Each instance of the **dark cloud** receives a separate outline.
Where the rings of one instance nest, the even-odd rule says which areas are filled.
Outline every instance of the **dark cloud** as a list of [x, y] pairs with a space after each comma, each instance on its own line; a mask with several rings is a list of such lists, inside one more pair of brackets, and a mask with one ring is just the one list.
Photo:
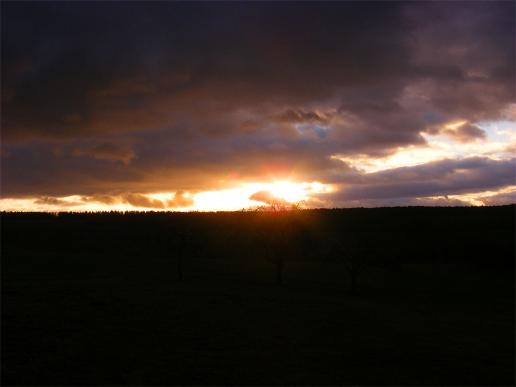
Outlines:
[[483, 139], [486, 137], [486, 133], [480, 128], [478, 126], [466, 123], [466, 124], [460, 126], [454, 130], [444, 130], [442, 133], [447, 135], [458, 141], [463, 143], [472, 141], [478, 139]]
[[406, 167], [362, 175], [352, 184], [348, 185], [344, 184], [342, 190], [332, 196], [331, 201], [336, 202], [363, 200], [414, 198], [479, 192], [492, 189], [497, 189], [509, 186], [516, 185], [516, 159], [506, 160], [495, 160], [484, 158], [469, 158], [461, 160], [442, 160], [412, 167]]
[[485, 131], [478, 126], [464, 121], [457, 122], [453, 122], [442, 125], [430, 126], [424, 131], [427, 133], [432, 135], [436, 135], [440, 134], [445, 135], [457, 142], [462, 143], [466, 143], [474, 141], [480, 139], [485, 139], [486, 135]]
[[[418, 15], [437, 6], [390, 4], [324, 4], [306, 3], [300, 6], [256, 4], [163, 4], [156, 6], [133, 3], [120, 6], [108, 5], [101, 7], [83, 3], [63, 4], [45, 4], [4, 5], [4, 77], [9, 97], [4, 107], [4, 137], [14, 139], [33, 137], [71, 137], [116, 131], [155, 129], [186, 119], [195, 121], [200, 128], [204, 122], [212, 123], [213, 117], [233, 119], [235, 110], [248, 108], [259, 114], [273, 107], [290, 106], [291, 118], [311, 118], [303, 104], [317, 104], [334, 97], [357, 115], [390, 111], [407, 86], [431, 75], [437, 82], [450, 80], [449, 72], [436, 72], [432, 57], [420, 54], [415, 64], [413, 57], [429, 39], [434, 44], [428, 50], [447, 42], [447, 35], [438, 40], [425, 29], [427, 17]], [[460, 43], [468, 44], [487, 27], [504, 17], [500, 10], [511, 5], [476, 6], [491, 17], [479, 18], [471, 11], [472, 36], [462, 36]], [[462, 5], [447, 5], [444, 12], [451, 16], [436, 24], [455, 27], [464, 15]], [[505, 19], [503, 25], [481, 42], [481, 47], [465, 48], [480, 53], [511, 28]], [[463, 75], [469, 62], [448, 61], [446, 65], [454, 69], [452, 80], [466, 85]], [[411, 43], [418, 38], [423, 43], [414, 48]], [[371, 119], [381, 123], [382, 117], [376, 113]], [[238, 128], [235, 121], [224, 130]], [[496, 50], [493, 61], [502, 54]], [[447, 57], [455, 60], [452, 50]]]
[[129, 163], [135, 156], [134, 151], [128, 147], [106, 142], [101, 144], [91, 145], [84, 147], [77, 147], [72, 149], [71, 154], [79, 157], [83, 156], [90, 157], [101, 160], [115, 161], [119, 161], [125, 164], [129, 164]]
[[[414, 174], [413, 187], [389, 187], [378, 183], [382, 175], [364, 176], [330, 156], [365, 154], [375, 157], [389, 154], [398, 147], [426, 143], [422, 135], [459, 119], [469, 123], [446, 135], [461, 143], [486, 137], [475, 122], [500, 118], [514, 98], [514, 4], [510, 2], [439, 2], [223, 3], [170, 3], [6, 2], [2, 4], [2, 196], [36, 196], [79, 194], [98, 198], [138, 191], [130, 200], [153, 209], [167, 207], [167, 203], [137, 196], [152, 191], [195, 191], [225, 187], [236, 182], [291, 176], [301, 179], [343, 184], [343, 195], [350, 198], [402, 195], [444, 194], [472, 189], [478, 170], [467, 168], [469, 174], [462, 174], [452, 162], [428, 165], [428, 175], [441, 173], [442, 183], [417, 180], [422, 170], [394, 171], [396, 180], [403, 174]], [[493, 171], [491, 187], [508, 184], [499, 164], [485, 163], [486, 174]], [[181, 194], [172, 200], [185, 205], [189, 200]], [[481, 186], [488, 186], [485, 176]]]
[[305, 111], [301, 109], [288, 109], [275, 117], [279, 122], [294, 123], [309, 123], [328, 124], [332, 115], [333, 114], [315, 112], [313, 111]]

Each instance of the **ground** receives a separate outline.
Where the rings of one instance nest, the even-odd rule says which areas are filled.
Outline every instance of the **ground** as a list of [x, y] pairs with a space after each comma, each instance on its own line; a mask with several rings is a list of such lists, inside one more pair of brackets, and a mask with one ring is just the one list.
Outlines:
[[175, 280], [175, 263], [171, 257], [90, 255], [51, 253], [40, 254], [16, 252], [16, 256], [3, 255], [2, 310], [2, 377], [4, 385], [390, 385], [512, 385], [514, 381], [514, 272], [485, 270], [467, 264], [405, 264], [393, 269], [373, 269], [362, 278], [358, 295], [349, 295], [346, 273], [341, 264], [311, 262], [287, 262], [285, 285], [274, 285], [274, 267], [266, 262], [247, 261], [245, 257], [238, 259], [189, 259], [186, 263], [184, 281]]

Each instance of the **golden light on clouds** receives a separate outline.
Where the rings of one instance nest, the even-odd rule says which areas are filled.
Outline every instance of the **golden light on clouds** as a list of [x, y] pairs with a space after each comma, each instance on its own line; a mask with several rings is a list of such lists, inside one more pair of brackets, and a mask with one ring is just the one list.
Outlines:
[[[355, 155], [348, 157], [333, 154], [332, 158], [340, 160], [352, 166], [365, 173], [373, 173], [401, 167], [410, 167], [446, 159], [461, 159], [469, 157], [485, 157], [497, 160], [508, 159], [514, 156], [514, 150], [516, 146], [516, 122], [499, 121], [501, 122], [477, 123], [478, 127], [484, 130], [486, 134], [486, 138], [470, 142], [459, 142], [444, 134], [431, 134], [423, 132], [421, 134], [426, 143], [421, 145], [411, 145], [398, 148], [393, 152], [383, 157], [373, 157], [363, 154]], [[446, 130], [455, 131], [467, 124], [465, 120], [449, 122], [444, 126]]]
[[449, 130], [456, 130], [467, 123], [469, 122], [465, 120], [460, 120], [458, 121], [451, 122], [445, 125], [444, 127]]
[[[498, 204], [491, 201], [497, 197], [497, 196], [505, 194], [511, 194], [516, 193], [516, 186], [512, 186], [498, 190], [489, 190], [481, 192], [464, 194], [451, 195], [447, 195], [446, 198], [452, 200], [456, 199], [468, 204], [472, 206], [483, 206], [487, 205]], [[431, 197], [437, 200], [443, 197]]]
[[446, 158], [447, 154], [445, 150], [428, 146], [410, 146], [406, 147], [399, 147], [394, 153], [384, 157], [377, 158], [373, 158], [366, 155], [361, 155], [350, 157], [341, 157], [336, 155], [332, 157], [347, 163], [361, 171], [367, 173], [372, 173], [402, 167], [406, 167], [420, 165], [428, 162], [440, 160]]
[[[284, 203], [300, 203], [306, 208], [333, 206], [332, 195], [324, 195], [330, 193], [337, 194], [353, 187], [353, 183], [324, 184], [316, 181], [303, 181], [301, 176], [276, 180], [269, 174], [263, 181], [245, 182], [236, 176], [224, 182], [226, 188], [201, 191], [196, 190], [186, 191], [141, 192], [125, 191], [111, 192], [90, 196], [84, 195], [56, 196], [36, 196], [0, 199], [0, 211], [43, 211], [47, 212], [70, 211], [233, 211], [266, 205], [276, 201]], [[428, 133], [424, 132], [419, 133], [426, 141], [422, 144], [396, 147], [391, 153], [379, 157], [365, 154], [345, 155], [332, 154], [331, 158], [341, 160], [357, 170], [356, 173], [366, 179], [372, 173], [407, 168], [447, 160], [466, 160], [473, 157], [494, 161], [509, 161], [513, 158], [516, 147], [516, 123], [511, 121], [484, 122], [471, 124], [463, 120], [448, 123], [442, 127], [448, 131], [462, 130], [466, 125], [477, 127], [485, 134], [481, 137], [465, 142], [456, 136], [451, 136], [445, 131]], [[505, 195], [509, 202], [514, 192], [502, 189], [482, 192], [474, 192], [457, 195], [447, 195], [446, 199], [454, 200], [476, 206], [497, 203], [495, 195]], [[436, 206], [442, 202], [442, 196], [426, 196], [427, 203], [433, 203], [434, 198]], [[347, 201], [338, 205], [353, 206], [355, 202]], [[455, 173], [461, 173], [461, 169], [456, 169]]]
[[332, 192], [334, 188], [330, 185], [314, 182], [294, 182], [286, 180], [279, 181], [247, 183], [231, 188], [193, 193], [188, 192], [180, 193], [184, 204], [180, 206], [175, 206], [174, 198], [178, 196], [177, 193], [163, 192], [143, 194], [103, 195], [98, 198], [78, 195], [59, 197], [18, 198], [10, 198], [0, 199], [0, 211], [44, 211], [48, 212], [67, 211], [229, 211], [245, 209], [266, 204], [267, 203], [250, 198], [258, 192], [268, 192], [272, 198], [289, 203], [300, 203], [311, 199], [313, 195]]

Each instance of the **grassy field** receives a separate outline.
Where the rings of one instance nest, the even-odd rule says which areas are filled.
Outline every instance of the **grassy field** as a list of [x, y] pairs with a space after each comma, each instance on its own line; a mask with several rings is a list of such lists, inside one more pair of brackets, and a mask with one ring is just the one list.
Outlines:
[[484, 270], [465, 264], [404, 264], [394, 269], [372, 269], [364, 276], [358, 295], [349, 295], [346, 272], [342, 265], [312, 262], [287, 263], [284, 286], [275, 286], [273, 264], [244, 258], [231, 260], [190, 258], [185, 263], [185, 279], [180, 282], [176, 280], [174, 259], [168, 256], [39, 253], [29, 250], [5, 254], [2, 258], [2, 376], [4, 385], [422, 385], [513, 385], [515, 345], [514, 271]]

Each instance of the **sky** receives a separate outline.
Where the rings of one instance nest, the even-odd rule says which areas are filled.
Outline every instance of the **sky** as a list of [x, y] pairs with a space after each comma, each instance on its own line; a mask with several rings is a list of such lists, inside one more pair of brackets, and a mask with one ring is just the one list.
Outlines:
[[335, 207], [495, 205], [516, 203], [515, 3], [511, 1], [427, 2], [126, 2], [17, 2], [1, 1], [1, 151], [0, 210], [19, 211], [162, 210], [185, 211], [236, 210], [278, 202], [299, 203], [306, 208]]

